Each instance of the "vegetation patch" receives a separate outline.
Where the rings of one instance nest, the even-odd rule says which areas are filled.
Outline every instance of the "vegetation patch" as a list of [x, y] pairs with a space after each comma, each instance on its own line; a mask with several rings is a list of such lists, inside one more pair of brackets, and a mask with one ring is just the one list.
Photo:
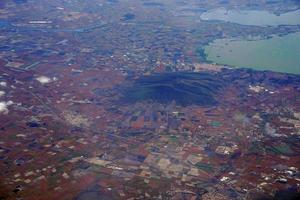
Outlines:
[[217, 104], [216, 96], [225, 84], [221, 76], [217, 74], [209, 73], [184, 73], [160, 73], [142, 77], [134, 82], [131, 86], [123, 90], [123, 99], [127, 102], [134, 102], [146, 100], [150, 100], [156, 102], [165, 104], [170, 103], [174, 101], [179, 105], [185, 106], [194, 104], [195, 105], [209, 106]]

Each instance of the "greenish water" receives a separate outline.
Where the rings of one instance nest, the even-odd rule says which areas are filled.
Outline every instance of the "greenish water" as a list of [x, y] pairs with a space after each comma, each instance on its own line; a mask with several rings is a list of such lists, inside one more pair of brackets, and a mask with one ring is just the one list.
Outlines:
[[207, 60], [211, 61], [215, 63], [239, 67], [245, 67], [252, 68], [258, 70], [267, 70], [297, 74], [300, 74], [300, 32], [280, 37], [276, 36], [269, 39], [263, 40], [256, 40], [250, 41], [246, 40], [224, 39], [218, 39], [211, 43], [205, 47], [205, 53], [207, 56]]
[[292, 11], [280, 15], [276, 15], [267, 11], [263, 10], [227, 10], [223, 8], [218, 8], [216, 9], [210, 10], [206, 12], [201, 15], [201, 20], [218, 20], [245, 25], [266, 26], [290, 25], [296, 25], [300, 24], [300, 10]]

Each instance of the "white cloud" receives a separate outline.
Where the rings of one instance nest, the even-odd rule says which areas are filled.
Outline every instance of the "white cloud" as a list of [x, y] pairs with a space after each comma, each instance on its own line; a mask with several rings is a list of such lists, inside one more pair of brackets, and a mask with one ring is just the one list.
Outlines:
[[8, 101], [8, 102], [1, 101], [0, 104], [0, 113], [7, 114], [8, 114], [9, 111], [7, 107], [10, 105], [14, 104], [13, 103], [12, 101]]
[[0, 81], [0, 86], [5, 87], [7, 86], [7, 83], [2, 81], [1, 83]]
[[44, 76], [40, 76], [35, 79], [40, 82], [42, 84], [46, 84], [51, 82], [51, 79], [48, 77]]
[[0, 102], [0, 113], [7, 114], [8, 112], [7, 106], [6, 102]]
[[5, 92], [4, 91], [0, 91], [0, 97], [5, 95]]

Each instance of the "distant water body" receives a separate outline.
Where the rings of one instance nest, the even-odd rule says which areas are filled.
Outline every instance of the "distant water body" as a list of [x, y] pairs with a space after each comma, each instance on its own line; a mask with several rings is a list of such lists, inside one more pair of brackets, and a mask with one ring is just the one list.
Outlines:
[[228, 65], [238, 67], [243, 67], [252, 68], [258, 70], [268, 70], [287, 73], [300, 74], [300, 32], [278, 37], [280, 36], [275, 36], [269, 39], [263, 40], [239, 40], [235, 38], [229, 39], [218, 39], [211, 43], [205, 47], [205, 53], [207, 56], [207, 60], [211, 61], [215, 63]]
[[204, 13], [200, 16], [201, 20], [216, 20], [245, 25], [264, 26], [269, 26], [290, 25], [299, 25], [300, 23], [300, 10], [292, 11], [278, 15], [269, 12], [264, 10], [228, 10], [224, 8], [216, 8], [218, 9], [213, 9], [208, 11]]

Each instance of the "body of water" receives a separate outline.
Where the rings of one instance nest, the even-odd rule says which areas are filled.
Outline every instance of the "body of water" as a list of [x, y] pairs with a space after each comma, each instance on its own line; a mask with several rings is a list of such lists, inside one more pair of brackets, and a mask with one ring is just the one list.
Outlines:
[[205, 53], [207, 56], [207, 60], [211, 61], [215, 63], [222, 64], [239, 67], [245, 67], [252, 68], [258, 70], [267, 70], [297, 74], [300, 74], [300, 32], [278, 37], [280, 36], [275, 36], [269, 39], [261, 40], [255, 40], [251, 41], [247, 40], [227, 39], [218, 39], [211, 43], [205, 47]]
[[216, 9], [210, 10], [206, 12], [201, 15], [201, 20], [218, 20], [245, 25], [266, 26], [291, 25], [299, 25], [300, 23], [300, 10], [292, 11], [278, 15], [269, 12], [264, 10], [228, 10], [224, 8], [218, 8]]

